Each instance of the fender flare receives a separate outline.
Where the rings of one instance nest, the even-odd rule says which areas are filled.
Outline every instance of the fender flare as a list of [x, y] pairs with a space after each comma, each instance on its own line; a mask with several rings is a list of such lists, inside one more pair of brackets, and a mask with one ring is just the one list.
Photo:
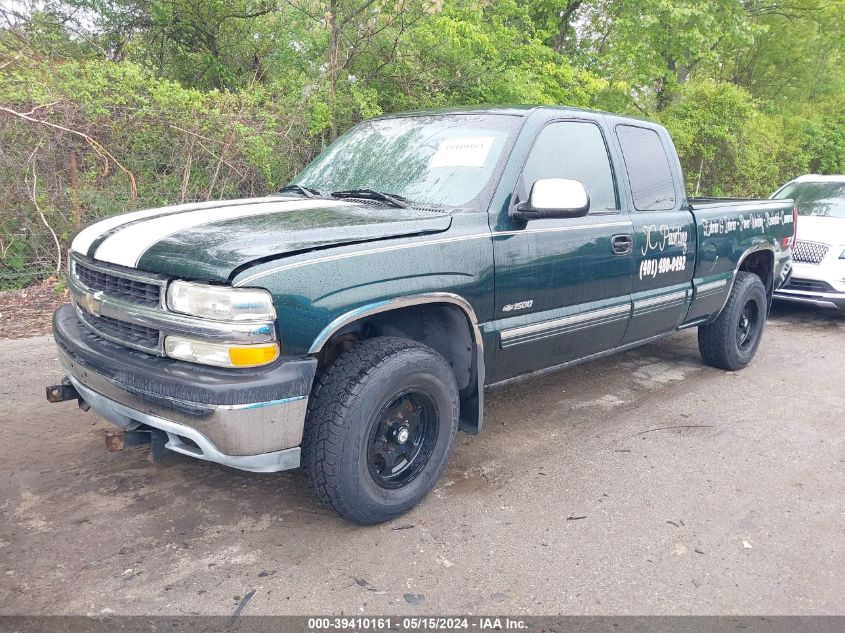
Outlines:
[[468, 301], [459, 295], [445, 292], [433, 292], [406, 296], [370, 303], [341, 314], [324, 327], [313, 341], [308, 351], [309, 356], [319, 354], [334, 334], [350, 324], [369, 316], [409, 307], [430, 304], [452, 305], [461, 310], [466, 317], [475, 347], [475, 357], [474, 366], [477, 382], [477, 393], [470, 401], [477, 401], [477, 406], [472, 406], [473, 410], [464, 412], [464, 406], [461, 407], [461, 430], [474, 434], [480, 432], [482, 425], [485, 376], [484, 348], [482, 336], [474, 309]]
[[[769, 251], [772, 255], [772, 269], [771, 273], [772, 279], [772, 284], [774, 281], [775, 248], [769, 243], [764, 242], [752, 246], [745, 250], [739, 259], [730, 279], [727, 285], [727, 289], [723, 303], [711, 320], [717, 318], [722, 312], [731, 294], [737, 275], [746, 259], [753, 254], [762, 251]], [[772, 294], [767, 287], [767, 293], [769, 305], [769, 309], [771, 308]]]

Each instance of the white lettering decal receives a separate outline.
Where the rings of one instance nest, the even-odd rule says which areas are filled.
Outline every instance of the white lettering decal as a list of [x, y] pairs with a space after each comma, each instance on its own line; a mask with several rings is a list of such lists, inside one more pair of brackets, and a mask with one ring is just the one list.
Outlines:
[[669, 257], [651, 258], [642, 260], [640, 264], [639, 277], [641, 279], [649, 277], [655, 278], [658, 274], [663, 274], [673, 272], [683, 272], [686, 268], [687, 260], [687, 256], [677, 256], [673, 257]]
[[645, 243], [641, 249], [641, 254], [645, 255], [652, 251], [656, 251], [663, 252], [667, 246], [675, 246], [682, 247], [684, 256], [688, 250], [688, 235], [687, 231], [680, 227], [669, 227], [666, 225], [646, 225], [642, 227], [645, 235]]

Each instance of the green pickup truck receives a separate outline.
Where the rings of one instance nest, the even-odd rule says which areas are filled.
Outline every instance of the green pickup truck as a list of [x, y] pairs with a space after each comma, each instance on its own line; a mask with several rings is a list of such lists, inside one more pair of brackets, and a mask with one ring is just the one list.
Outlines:
[[72, 302], [54, 313], [54, 334], [66, 379], [46, 389], [50, 401], [74, 400], [121, 427], [119, 442], [128, 445], [145, 433], [154, 446], [248, 471], [269, 472], [301, 467], [316, 498], [348, 519], [367, 524], [388, 520], [412, 508], [435, 486], [447, 463], [458, 431], [481, 432], [485, 388], [536, 372], [559, 368], [652, 342], [683, 328], [696, 327], [703, 362], [729, 371], [743, 368], [757, 351], [773, 293], [788, 280], [796, 221], [792, 200], [688, 199], [673, 143], [661, 125], [616, 115], [558, 107], [498, 107], [401, 114], [362, 122], [336, 141], [276, 196], [187, 204], [111, 216], [81, 230], [72, 241], [68, 282]]

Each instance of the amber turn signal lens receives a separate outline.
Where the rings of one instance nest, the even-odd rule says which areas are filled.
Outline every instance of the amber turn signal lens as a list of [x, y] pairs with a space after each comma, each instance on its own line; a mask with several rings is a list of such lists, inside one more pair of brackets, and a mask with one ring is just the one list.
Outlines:
[[263, 365], [273, 361], [279, 356], [279, 348], [277, 344], [272, 344], [268, 345], [254, 345], [246, 347], [229, 347], [229, 356], [233, 366], [243, 367]]
[[280, 351], [278, 343], [267, 343], [252, 345], [234, 345], [189, 339], [177, 336], [168, 336], [165, 340], [165, 351], [169, 357], [181, 360], [220, 367], [249, 367], [258, 366], [272, 362], [278, 358]]

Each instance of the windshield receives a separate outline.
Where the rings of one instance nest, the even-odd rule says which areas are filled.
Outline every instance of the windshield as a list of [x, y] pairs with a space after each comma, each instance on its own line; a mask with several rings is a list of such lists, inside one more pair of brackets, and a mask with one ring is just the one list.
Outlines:
[[845, 218], [845, 181], [841, 182], [809, 182], [795, 183], [788, 185], [774, 195], [779, 199], [792, 198], [795, 202], [798, 214], [804, 216], [820, 216]]
[[504, 115], [429, 115], [376, 120], [359, 124], [336, 141], [300, 173], [293, 183], [326, 193], [345, 190], [371, 189], [405, 199], [411, 204], [440, 207], [453, 207], [470, 205], [490, 186], [511, 132], [517, 128], [519, 117]]

